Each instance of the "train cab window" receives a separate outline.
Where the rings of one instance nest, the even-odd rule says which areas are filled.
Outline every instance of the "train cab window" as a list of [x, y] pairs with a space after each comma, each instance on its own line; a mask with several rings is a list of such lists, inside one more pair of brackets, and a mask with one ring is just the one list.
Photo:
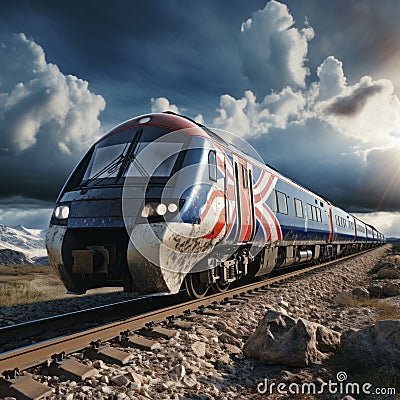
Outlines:
[[295, 209], [295, 213], [296, 217], [301, 218], [303, 218], [303, 208], [302, 201], [298, 199], [295, 198], [294, 201]]
[[210, 151], [208, 155], [209, 171], [209, 179], [213, 181], [217, 181], [217, 171], [216, 156], [216, 152], [212, 150], [213, 151]]
[[287, 197], [284, 193], [277, 191], [276, 190], [277, 209], [278, 212], [284, 214], [288, 214]]
[[246, 169], [244, 165], [241, 165], [242, 175], [242, 184], [243, 188], [247, 188], [248, 187], [248, 183], [247, 168]]

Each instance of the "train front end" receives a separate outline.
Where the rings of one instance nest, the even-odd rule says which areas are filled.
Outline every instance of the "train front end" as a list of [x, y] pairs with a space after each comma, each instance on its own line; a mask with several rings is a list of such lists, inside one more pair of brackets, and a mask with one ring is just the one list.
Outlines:
[[[89, 289], [108, 286], [122, 286], [127, 291], [141, 294], [158, 293], [177, 293], [185, 276], [193, 266], [212, 245], [209, 240], [201, 240], [209, 228], [200, 222], [194, 214], [187, 209], [189, 202], [192, 211], [199, 199], [199, 186], [192, 182], [202, 182], [207, 166], [201, 167], [201, 163], [187, 161], [191, 158], [203, 158], [202, 144], [196, 149], [188, 150], [189, 144], [196, 140], [200, 143], [204, 134], [201, 128], [189, 120], [171, 114], [150, 114], [127, 121], [113, 129], [91, 148], [75, 169], [59, 195], [51, 220], [46, 242], [50, 263], [55, 267], [68, 290], [77, 293], [84, 293]], [[201, 206], [199, 202], [195, 215], [200, 215]], [[182, 174], [182, 169], [190, 171]]]

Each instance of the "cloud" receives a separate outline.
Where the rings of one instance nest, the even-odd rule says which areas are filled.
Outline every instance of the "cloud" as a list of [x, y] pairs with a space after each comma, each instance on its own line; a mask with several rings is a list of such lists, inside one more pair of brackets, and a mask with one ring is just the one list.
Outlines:
[[355, 115], [361, 111], [366, 104], [369, 99], [383, 90], [383, 86], [379, 83], [375, 83], [371, 85], [360, 86], [354, 90], [351, 94], [337, 98], [327, 107], [326, 112], [338, 115], [349, 116]]
[[343, 63], [332, 56], [328, 56], [323, 62], [317, 69], [317, 75], [319, 79], [319, 83], [317, 85], [318, 94], [317, 99], [320, 101], [328, 99], [333, 97], [339, 94], [343, 91], [346, 86], [346, 78], [343, 71]]
[[[391, 212], [400, 209], [400, 103], [390, 80], [363, 76], [349, 84], [343, 69], [343, 63], [333, 56], [329, 56], [313, 71], [314, 81], [306, 83], [307, 69], [305, 65], [309, 41], [313, 35], [312, 27], [308, 27], [308, 35], [293, 28], [294, 21], [285, 5], [271, 1], [263, 9], [253, 13], [251, 18], [243, 22], [240, 38], [241, 44], [239, 54], [243, 63], [243, 70], [249, 79], [249, 84], [256, 90], [245, 90], [242, 96], [234, 96], [229, 92], [220, 96], [217, 114], [213, 120], [213, 126], [230, 131], [248, 140], [260, 153], [266, 162], [275, 166], [284, 174], [328, 198], [336, 204], [352, 212], [383, 211]], [[289, 60], [290, 51], [296, 55], [294, 63]], [[272, 46], [272, 42], [282, 44], [281, 48]], [[164, 104], [171, 103], [164, 97]], [[284, 54], [277, 51], [286, 49]], [[298, 40], [289, 40], [294, 37]]]
[[0, 219], [1, 223], [7, 226], [14, 227], [12, 226], [22, 225], [27, 228], [42, 229], [46, 229], [48, 228], [52, 210], [51, 208], [44, 208], [26, 209], [14, 207], [4, 209], [0, 209]]
[[[343, 70], [343, 64], [333, 56], [327, 57], [316, 69], [316, 80], [304, 86], [304, 77], [308, 74], [303, 64], [307, 54], [307, 46], [303, 46], [296, 64], [302, 71], [302, 79], [287, 79], [291, 76], [282, 66], [280, 56], [271, 56], [271, 38], [281, 34], [284, 39], [288, 29], [292, 29], [293, 21], [286, 6], [273, 1], [266, 4], [264, 10], [253, 13], [252, 18], [242, 23], [242, 33], [252, 30], [253, 40], [258, 39], [254, 45], [249, 44], [249, 52], [256, 48], [265, 50], [261, 55], [247, 58], [253, 64], [251, 68], [266, 79], [261, 85], [266, 85], [271, 76], [270, 71], [282, 70], [287, 85], [278, 90], [271, 84], [268, 93], [260, 100], [252, 90], [245, 91], [243, 97], [236, 98], [229, 94], [221, 95], [217, 115], [213, 121], [214, 126], [231, 131], [248, 140], [261, 154], [266, 162], [276, 166], [283, 173], [327, 197], [340, 206], [352, 211], [395, 210], [400, 209], [400, 162], [398, 156], [400, 152], [400, 102], [394, 91], [393, 83], [386, 79], [375, 80], [369, 76], [362, 76], [359, 81], [349, 85]], [[258, 86], [250, 79], [253, 86], [260, 87], [262, 78], [258, 78]]]
[[305, 87], [305, 79], [309, 74], [309, 69], [305, 66], [308, 49], [308, 42], [315, 36], [312, 27], [306, 27], [300, 30], [293, 27], [294, 21], [286, 5], [275, 1], [269, 1], [264, 9], [254, 12], [250, 18], [243, 22], [239, 39], [239, 53], [243, 72], [249, 81], [256, 94], [263, 96], [272, 89], [280, 90], [287, 85]]
[[99, 136], [100, 126], [99, 115], [105, 107], [105, 101], [102, 97], [91, 92], [87, 82], [72, 75], [64, 75], [56, 65], [47, 62], [44, 51], [38, 44], [21, 33], [10, 36], [1, 36], [0, 41], [0, 167], [5, 172], [0, 175], [0, 197], [16, 195], [42, 199], [53, 199], [73, 167], [82, 155]]
[[[165, 97], [161, 97], [157, 98], [151, 98], [150, 103], [151, 101], [151, 112], [154, 113], [160, 113], [166, 111], [171, 111], [177, 114], [181, 114], [180, 110], [175, 104], [171, 104], [169, 100]], [[193, 118], [197, 123], [204, 124], [204, 119], [202, 114], [198, 114]]]
[[400, 237], [399, 229], [400, 223], [400, 212], [389, 213], [387, 212], [378, 212], [374, 213], [365, 214], [359, 213], [353, 214], [358, 218], [375, 227], [385, 234], [386, 237]]
[[267, 132], [271, 127], [286, 128], [288, 123], [298, 117], [296, 117], [305, 106], [306, 101], [301, 92], [295, 91], [290, 87], [285, 87], [282, 91], [265, 96], [264, 100], [258, 104], [255, 94], [251, 90], [246, 91], [243, 98], [236, 99], [227, 94], [221, 96], [219, 107], [217, 111], [220, 115], [213, 120], [213, 124], [219, 128], [234, 132], [240, 136], [252, 137]]
[[167, 98], [163, 97], [158, 97], [160, 98], [151, 98], [151, 112], [154, 113], [160, 113], [166, 111], [171, 111], [175, 113], [179, 114], [179, 110], [177, 106], [173, 104], [170, 104], [169, 100]]

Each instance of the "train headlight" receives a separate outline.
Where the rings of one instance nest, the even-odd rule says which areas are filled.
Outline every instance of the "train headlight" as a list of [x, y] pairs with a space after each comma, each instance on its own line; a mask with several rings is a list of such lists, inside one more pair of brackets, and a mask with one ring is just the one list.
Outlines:
[[69, 206], [65, 205], [59, 205], [61, 206], [57, 206], [54, 211], [54, 217], [58, 219], [64, 220], [68, 218], [69, 214]]
[[161, 203], [157, 205], [156, 209], [156, 213], [161, 216], [165, 215], [167, 211], [167, 206], [165, 204]]
[[168, 211], [172, 213], [176, 212], [178, 209], [178, 205], [174, 203], [170, 203], [169, 205], [168, 203]]
[[185, 201], [181, 199], [177, 200], [173, 200], [171, 199], [164, 202], [159, 201], [161, 200], [149, 200], [144, 206], [141, 212], [141, 216], [144, 218], [148, 218], [154, 222], [164, 216], [167, 218], [171, 217], [177, 213], [182, 207]]

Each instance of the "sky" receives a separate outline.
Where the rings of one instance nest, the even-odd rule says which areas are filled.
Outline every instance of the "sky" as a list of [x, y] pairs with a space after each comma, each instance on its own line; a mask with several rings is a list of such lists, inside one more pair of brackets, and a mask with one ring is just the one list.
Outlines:
[[46, 228], [58, 193], [75, 165], [92, 144], [113, 126], [137, 115], [169, 109], [196, 119], [211, 127], [229, 130], [252, 144], [266, 161], [284, 174], [372, 224], [387, 236], [400, 236], [400, 69], [397, 62], [400, 58], [400, 3], [396, 0], [283, 1], [197, 0], [159, 2], [155, 0], [143, 2], [82, 0], [65, 2], [12, 0], [0, 3], [0, 223], [12, 226], [20, 224], [30, 228]]

